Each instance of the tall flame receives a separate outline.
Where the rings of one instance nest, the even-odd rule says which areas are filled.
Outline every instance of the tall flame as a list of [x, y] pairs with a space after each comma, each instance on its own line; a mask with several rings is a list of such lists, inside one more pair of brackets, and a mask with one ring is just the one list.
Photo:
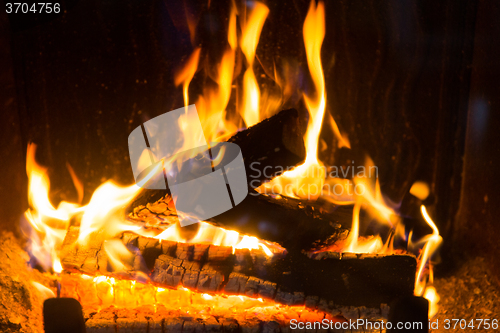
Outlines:
[[45, 269], [52, 267], [56, 272], [60, 271], [59, 250], [65, 236], [71, 218], [80, 211], [79, 205], [62, 201], [56, 210], [49, 199], [49, 194], [50, 182], [47, 174], [47, 170], [39, 165], [35, 159], [36, 145], [29, 143], [27, 151], [27, 165], [26, 170], [29, 177], [28, 196], [30, 207], [25, 213], [26, 218], [33, 228], [30, 237], [30, 252]]
[[[265, 184], [258, 189], [259, 192], [266, 192], [270, 190], [276, 194], [283, 194], [290, 197], [312, 199], [318, 198], [321, 194], [326, 175], [326, 171], [322, 164], [318, 159], [318, 142], [322, 126], [325, 113], [326, 102], [325, 83], [323, 70], [321, 60], [321, 48], [325, 34], [325, 19], [324, 4], [321, 0], [316, 6], [315, 0], [312, 0], [303, 27], [303, 34], [308, 67], [315, 89], [315, 93], [310, 95], [304, 93], [303, 96], [305, 104], [309, 113], [309, 120], [307, 129], [304, 139], [306, 151], [306, 158], [305, 162], [294, 169], [287, 171], [280, 176]], [[339, 146], [349, 146], [347, 139], [341, 137], [339, 141]], [[335, 123], [335, 128], [338, 128]]]
[[188, 59], [184, 67], [176, 74], [175, 79], [175, 85], [177, 86], [182, 83], [183, 87], [183, 95], [185, 106], [186, 108], [189, 104], [189, 98], [188, 91], [189, 85], [195, 74], [197, 69], [198, 64], [201, 51], [201, 47], [197, 47]]
[[268, 7], [259, 2], [252, 2], [252, 8], [246, 21], [242, 26], [242, 36], [240, 44], [241, 49], [247, 60], [247, 68], [243, 77], [243, 96], [241, 108], [241, 113], [247, 127], [252, 126], [259, 122], [260, 94], [260, 90], [254, 73], [253, 66], [256, 50], [262, 28], [269, 11]]

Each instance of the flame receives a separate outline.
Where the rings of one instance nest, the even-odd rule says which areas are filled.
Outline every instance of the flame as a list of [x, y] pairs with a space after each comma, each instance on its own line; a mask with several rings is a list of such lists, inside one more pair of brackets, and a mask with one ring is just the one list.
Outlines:
[[185, 67], [176, 74], [175, 79], [175, 85], [177, 86], [182, 83], [183, 87], [183, 96], [186, 109], [189, 104], [189, 98], [188, 91], [189, 85], [196, 72], [198, 65], [199, 60], [201, 51], [201, 47], [197, 47], [193, 52], [187, 61]]
[[[237, 46], [236, 16], [237, 12], [233, 5], [229, 18], [228, 29], [228, 46], [224, 52], [220, 63], [217, 67], [216, 77], [214, 79], [216, 85], [215, 87], [208, 85], [204, 87], [202, 95], [199, 95], [195, 103], [205, 136], [208, 142], [215, 142], [227, 137], [238, 130], [238, 126], [233, 122], [226, 119], [227, 114], [226, 110], [231, 94], [234, 68], [235, 64], [235, 54]], [[188, 102], [187, 90], [184, 96], [184, 102], [186, 106]], [[207, 73], [212, 68], [206, 68]], [[192, 62], [187, 64], [193, 66]]]
[[[274, 194], [282, 194], [291, 197], [305, 198], [311, 200], [317, 199], [321, 194], [326, 175], [326, 171], [322, 164], [317, 158], [318, 148], [318, 141], [324, 117], [326, 104], [325, 83], [323, 70], [321, 62], [321, 48], [325, 33], [324, 3], [321, 1], [316, 5], [314, 0], [310, 4], [309, 10], [304, 23], [303, 30], [303, 34], [308, 66], [315, 89], [315, 94], [309, 95], [304, 92], [303, 97], [310, 117], [306, 133], [304, 137], [306, 152], [306, 158], [305, 162], [294, 169], [285, 172], [280, 176], [262, 185], [258, 190], [261, 194], [270, 191]], [[346, 145], [345, 139], [339, 140], [339, 145], [344, 146]]]
[[[439, 231], [432, 219], [428, 214], [425, 206], [421, 204], [421, 213], [427, 223], [433, 230], [432, 234], [425, 236], [416, 243], [410, 243], [409, 246], [417, 246], [424, 244], [419, 257], [419, 263], [416, 276], [415, 288], [414, 292], [416, 296], [422, 296], [429, 300], [430, 305], [429, 310], [429, 317], [432, 318], [437, 313], [439, 297], [435, 289], [432, 285], [433, 281], [433, 274], [432, 267], [430, 264], [430, 260], [432, 256], [437, 250], [442, 242], [442, 238], [439, 234]], [[426, 267], [429, 267], [428, 272], [424, 271]]]
[[260, 90], [254, 73], [253, 66], [256, 50], [259, 40], [262, 28], [269, 11], [268, 7], [259, 2], [252, 2], [253, 7], [250, 11], [248, 18], [242, 25], [242, 36], [240, 44], [241, 49], [247, 61], [247, 68], [243, 77], [243, 95], [241, 107], [241, 113], [247, 127], [252, 126], [259, 122]]
[[30, 236], [30, 252], [45, 269], [52, 267], [56, 272], [60, 267], [59, 254], [60, 247], [64, 239], [71, 218], [81, 210], [78, 205], [62, 201], [56, 210], [49, 199], [49, 194], [50, 182], [47, 174], [47, 170], [38, 164], [35, 159], [36, 145], [29, 143], [27, 151], [27, 173], [29, 177], [28, 196], [30, 207], [25, 213], [25, 216], [32, 228]]
[[39, 292], [42, 299], [43, 300], [45, 300], [49, 298], [55, 298], [56, 296], [54, 292], [50, 289], [39, 283], [35, 281], [31, 281], [31, 283], [37, 290]]
[[[340, 251], [356, 253], [365, 253], [390, 254], [394, 252], [393, 244], [396, 239], [405, 239], [404, 226], [395, 208], [396, 205], [384, 198], [382, 194], [378, 177], [378, 172], [371, 159], [368, 157], [366, 163], [354, 177], [352, 181], [345, 179], [329, 179], [326, 183], [325, 189], [333, 185], [340, 184], [347, 195], [340, 199], [333, 196], [336, 190], [330, 191], [323, 191], [323, 197], [337, 204], [354, 204], [353, 211], [352, 227], [348, 236], [342, 245]], [[366, 210], [379, 224], [390, 228], [390, 232], [385, 242], [382, 239], [381, 235], [377, 235], [366, 237], [360, 237], [360, 213], [361, 209]], [[335, 249], [338, 249], [338, 245], [334, 244]]]
[[[197, 233], [189, 239], [182, 237], [177, 224], [162, 231], [147, 232], [142, 227], [127, 220], [123, 209], [140, 191], [139, 185], [121, 187], [109, 181], [101, 185], [93, 194], [87, 205], [82, 206], [83, 188], [72, 169], [67, 166], [77, 190], [79, 204], [62, 201], [56, 209], [49, 200], [49, 180], [46, 170], [35, 162], [35, 145], [28, 145], [27, 164], [30, 209], [24, 214], [32, 227], [31, 240], [31, 252], [46, 269], [52, 268], [54, 272], [61, 273], [60, 249], [71, 220], [80, 222], [79, 244], [86, 244], [97, 231], [107, 239], [102, 246], [116, 272], [131, 271], [133, 255], [120, 241], [112, 238], [124, 231], [131, 231], [143, 236], [179, 242], [217, 245], [231, 247], [233, 252], [240, 249], [259, 251], [269, 256], [286, 251], [278, 245], [230, 230], [216, 227], [200, 221]], [[318, 144], [327, 104], [324, 74], [321, 59], [321, 49], [325, 34], [325, 2], [312, 0], [303, 27], [303, 35], [309, 73], [315, 92], [301, 93], [309, 115], [309, 121], [304, 138], [306, 158], [304, 163], [261, 186], [258, 191], [314, 200], [321, 196], [334, 204], [353, 205], [353, 218], [351, 232], [338, 250], [357, 253], [394, 253], [393, 243], [396, 238], [405, 238], [404, 228], [393, 204], [383, 197], [378, 179], [357, 176], [352, 179], [326, 179], [326, 169], [318, 157]], [[194, 98], [205, 137], [208, 142], [219, 141], [234, 133], [244, 125], [250, 127], [277, 108], [276, 103], [292, 96], [295, 92], [287, 82], [294, 75], [286, 62], [284, 77], [280, 77], [274, 67], [274, 78], [284, 97], [273, 101], [267, 91], [261, 94], [254, 69], [256, 51], [269, 8], [259, 2], [252, 2], [247, 14], [240, 16], [241, 36], [238, 40], [237, 23], [238, 12], [233, 2], [228, 23], [227, 42], [218, 65], [200, 61], [202, 48], [197, 46], [174, 78], [177, 86], [182, 85], [184, 105], [189, 106], [189, 86], [196, 74], [203, 71], [209, 79], [200, 94]], [[240, 295], [223, 297], [196, 293], [182, 287], [177, 290], [171, 290], [103, 276], [84, 278], [86, 282], [94, 284], [102, 304], [130, 304], [129, 295], [134, 292], [141, 294], [142, 299], [131, 302], [155, 305], [158, 300], [168, 301], [172, 296], [185, 300], [229, 305], [243, 304], [242, 309], [256, 301], [271, 306], [275, 303]], [[428, 262], [442, 240], [436, 227], [422, 205], [422, 215], [434, 232], [426, 236], [411, 246], [422, 246], [414, 294], [425, 297], [431, 301], [430, 315], [436, 314], [439, 297], [432, 285], [432, 269]], [[241, 118], [226, 112], [233, 89], [238, 46], [245, 57], [246, 67], [242, 80], [242, 100], [236, 102]], [[361, 237], [360, 214], [362, 209], [367, 211], [374, 219], [391, 230], [384, 243], [381, 235]], [[167, 162], [146, 149], [139, 160], [140, 165], [148, 166], [154, 161], [160, 161], [142, 181], [147, 183]], [[328, 114], [327, 121], [337, 140], [337, 146], [350, 148], [350, 141], [341, 132], [332, 116]], [[423, 200], [429, 195], [428, 185], [416, 183], [409, 192]], [[351, 193], [338, 196], [324, 190], [337, 185]], [[189, 120], [181, 116], [179, 126], [187, 134]], [[223, 157], [223, 151], [212, 160], [215, 166]], [[190, 21], [191, 40], [194, 40], [194, 23]], [[190, 135], [186, 135], [185, 146], [189, 146]], [[373, 162], [368, 160], [366, 168], [373, 166]]]
[[228, 230], [214, 226], [205, 222], [200, 222], [200, 226], [195, 236], [190, 239], [183, 238], [180, 233], [176, 224], [168, 228], [154, 238], [161, 240], [165, 240], [172, 241], [197, 244], [210, 244], [218, 246], [224, 246], [233, 247], [233, 254], [236, 249], [261, 250], [269, 257], [273, 256], [277, 252], [282, 253], [286, 250], [276, 244], [272, 244], [261, 240], [255, 237], [244, 235], [240, 235], [237, 231]]

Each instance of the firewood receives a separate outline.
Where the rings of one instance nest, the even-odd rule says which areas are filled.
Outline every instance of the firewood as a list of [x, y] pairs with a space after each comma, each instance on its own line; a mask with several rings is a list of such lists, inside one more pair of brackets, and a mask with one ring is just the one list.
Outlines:
[[[284, 306], [271, 307], [264, 305], [260, 307], [258, 303], [248, 307], [249, 311], [236, 310], [236, 308], [230, 309], [213, 304], [210, 311], [206, 311], [207, 307], [189, 303], [180, 308], [167, 299], [165, 303], [157, 303], [153, 305], [141, 305], [136, 307], [118, 308], [111, 306], [103, 306], [86, 315], [87, 332], [106, 332], [123, 331], [142, 332], [145, 325], [149, 328], [149, 332], [177, 332], [189, 330], [202, 331], [241, 332], [245, 331], [252, 332], [266, 332], [266, 327], [283, 330], [289, 327], [289, 320], [293, 318], [311, 322], [320, 321], [324, 318], [335, 321], [363, 319], [378, 320], [383, 319], [387, 311], [381, 308], [351, 307], [340, 307], [332, 314], [313, 309], [303, 308], [296, 312], [296, 308]], [[83, 304], [84, 309], [87, 304]]]
[[[248, 180], [252, 187], [256, 187], [263, 183], [275, 177], [283, 172], [300, 164], [305, 160], [305, 150], [301, 128], [298, 113], [295, 109], [284, 110], [273, 116], [245, 130], [239, 132], [227, 140], [227, 142], [237, 144], [241, 150]], [[132, 211], [136, 207], [141, 205], [145, 206], [149, 203], [155, 202], [162, 197], [169, 194], [169, 190], [156, 190], [144, 189], [128, 207], [128, 211]], [[206, 158], [207, 154], [200, 154], [192, 159], [199, 159]], [[189, 160], [185, 162], [187, 166], [191, 162]]]
[[328, 212], [319, 204], [313, 202], [285, 197], [275, 198], [267, 195], [263, 195], [251, 190], [246, 198], [237, 206], [226, 212], [208, 220], [212, 224], [231, 230], [237, 231], [243, 234], [255, 236], [260, 239], [278, 243], [290, 252], [295, 251], [299, 252], [326, 244], [331, 244], [347, 236], [352, 223], [352, 207], [331, 205]]
[[[318, 203], [285, 197], [278, 199], [250, 190], [248, 195], [239, 205], [224, 213], [210, 219], [206, 222], [225, 229], [237, 231], [245, 235], [251, 235], [272, 242], [278, 243], [290, 252], [298, 252], [323, 245], [333, 243], [346, 237], [352, 223], [352, 207], [329, 205], [328, 211]], [[166, 196], [146, 206], [138, 206], [128, 216], [129, 220], [142, 225], [147, 228], [153, 228], [164, 229], [176, 223], [176, 212], [170, 196]], [[152, 213], [157, 205], [165, 205], [169, 208], [160, 214]], [[187, 245], [181, 251], [195, 251]], [[194, 254], [190, 252], [185, 252], [186, 257]], [[183, 232], [187, 227], [179, 228], [179, 232]]]
[[[384, 303], [388, 303], [398, 297], [411, 295], [414, 287], [416, 264], [415, 257], [408, 255], [371, 255], [347, 253], [343, 254], [323, 252], [309, 257], [304, 254], [278, 254], [263, 261], [252, 259], [247, 267], [240, 268], [236, 254], [231, 254], [224, 260], [210, 261], [208, 255], [201, 261], [194, 261], [192, 256], [186, 256], [184, 251], [171, 251], [154, 258], [154, 267], [148, 267], [143, 264], [141, 253], [137, 248], [125, 264], [126, 271], [115, 271], [99, 243], [100, 234], [96, 233], [87, 247], [70, 242], [77, 238], [78, 228], [73, 226], [68, 232], [63, 248], [62, 265], [65, 270], [93, 275], [99, 274], [130, 279], [143, 279], [147, 275], [156, 286], [171, 288], [182, 286], [205, 293], [215, 293], [220, 292], [272, 299], [279, 303], [290, 305], [309, 304], [314, 303], [314, 297], [321, 296], [316, 304], [327, 308], [340, 305], [345, 306], [366, 306], [377, 307]], [[146, 244], [158, 249], [157, 240], [145, 241], [137, 240], [137, 244]], [[195, 247], [191, 244], [177, 243], [177, 248]], [[122, 240], [130, 241], [131, 237], [127, 234]], [[214, 246], [217, 253], [219, 247]], [[152, 251], [145, 253], [159, 253]]]

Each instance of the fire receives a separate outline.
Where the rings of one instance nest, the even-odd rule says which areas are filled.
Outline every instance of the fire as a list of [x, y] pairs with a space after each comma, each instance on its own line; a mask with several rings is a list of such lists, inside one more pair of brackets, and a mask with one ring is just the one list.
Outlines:
[[186, 66], [176, 74], [175, 81], [176, 87], [182, 83], [183, 87], [183, 96], [186, 108], [189, 104], [189, 98], [188, 91], [189, 85], [194, 76], [196, 72], [201, 52], [201, 48], [197, 47], [193, 52], [187, 61]]
[[[203, 127], [204, 135], [208, 142], [215, 142], [229, 136], [237, 131], [238, 127], [236, 123], [226, 119], [227, 115], [226, 110], [231, 94], [237, 44], [236, 17], [238, 11], [233, 7], [231, 11], [228, 26], [228, 45], [217, 68], [217, 70], [214, 80], [215, 86], [209, 85], [205, 86], [202, 93], [195, 102], [200, 120]], [[183, 82], [184, 102], [186, 106], [189, 102], [188, 89], [189, 83], [197, 69], [199, 53], [201, 49], [196, 49], [183, 70], [180, 71], [176, 79], [178, 83]], [[209, 73], [212, 69], [206, 63], [205, 74], [210, 77]], [[189, 75], [183, 74], [188, 73]]]
[[[156, 310], [164, 306], [169, 310], [181, 311], [186, 314], [206, 313], [215, 314], [220, 314], [220, 317], [229, 317], [244, 313], [249, 311], [263, 317], [268, 312], [279, 314], [281, 318], [302, 318], [307, 317], [314, 321], [315, 317], [319, 320], [324, 318], [325, 314], [317, 311], [308, 309], [304, 306], [292, 306], [280, 305], [270, 300], [259, 298], [254, 298], [242, 295], [232, 295], [218, 294], [214, 295], [192, 291], [183, 287], [175, 289], [167, 289], [148, 284], [143, 284], [138, 281], [118, 280], [104, 276], [95, 277], [84, 275], [64, 274], [62, 278], [63, 286], [60, 294], [64, 297], [72, 297], [80, 301], [84, 309], [90, 309], [94, 312], [112, 306], [128, 307], [129, 308], [151, 306]], [[329, 319], [331, 316], [326, 315]]]
[[[131, 271], [132, 254], [121, 241], [113, 238], [123, 232], [130, 231], [142, 236], [168, 241], [232, 247], [233, 253], [239, 249], [262, 252], [269, 257], [287, 251], [277, 244], [268, 243], [255, 237], [228, 230], [200, 221], [198, 231], [189, 239], [182, 236], [177, 224], [162, 230], [150, 231], [127, 219], [123, 208], [131, 202], [141, 189], [138, 185], [119, 186], [109, 181], [97, 188], [86, 205], [82, 205], [83, 188], [72, 169], [68, 168], [78, 193], [79, 203], [61, 202], [56, 209], [49, 199], [50, 184], [46, 169], [35, 162], [35, 145], [29, 144], [27, 158], [27, 171], [29, 178], [29, 208], [25, 215], [32, 227], [30, 252], [44, 268], [60, 274], [63, 270], [60, 257], [61, 246], [71, 221], [80, 223], [79, 244], [84, 245], [91, 241], [91, 235], [97, 232], [104, 233], [106, 240], [102, 246], [116, 272]], [[326, 179], [326, 169], [318, 157], [318, 144], [327, 105], [325, 79], [321, 59], [321, 49], [325, 34], [325, 6], [323, 1], [312, 0], [303, 27], [303, 35], [308, 68], [315, 92], [303, 92], [303, 99], [309, 114], [309, 120], [304, 138], [306, 158], [304, 163], [261, 186], [258, 190], [295, 198], [314, 200], [321, 196], [336, 204], [353, 205], [353, 216], [351, 232], [341, 245], [335, 244], [334, 250], [344, 252], [389, 254], [394, 253], [393, 243], [396, 238], [405, 239], [404, 227], [394, 205], [382, 195], [377, 177], [355, 176], [351, 179]], [[244, 125], [248, 127], [258, 123], [266, 114], [263, 110], [274, 108], [264, 104], [254, 70], [256, 50], [269, 10], [263, 3], [254, 2], [246, 15], [239, 13], [233, 5], [228, 22], [227, 43], [218, 64], [209, 64], [202, 58], [202, 48], [196, 47], [175, 77], [175, 84], [182, 87], [184, 105], [188, 106], [190, 100], [194, 100], [207, 142], [219, 141], [234, 133]], [[67, 296], [75, 296], [85, 304], [118, 305], [172, 303], [181, 306], [194, 303], [238, 309], [247, 309], [257, 306], [277, 306], [274, 302], [240, 295], [234, 296], [196, 293], [182, 287], [176, 290], [166, 289], [130, 280], [122, 280], [104, 276], [83, 276], [70, 278], [64, 272], [66, 281], [63, 286]], [[442, 241], [436, 226], [423, 205], [420, 212], [434, 232], [414, 243], [410, 246], [422, 247], [416, 281], [415, 294], [431, 300], [430, 316], [435, 315], [439, 298], [432, 284], [432, 270], [427, 263]], [[239, 116], [227, 112], [232, 93], [238, 47], [245, 57], [246, 69], [243, 75], [241, 101], [236, 103]], [[377, 222], [391, 230], [384, 240], [380, 235], [361, 237], [360, 212], [365, 209]], [[210, 79], [199, 96], [189, 99], [189, 84], [200, 71]], [[336, 138], [338, 147], [351, 147], [348, 138], [341, 133], [332, 116], [329, 121]], [[350, 195], [336, 196], [325, 192], [325, 187], [336, 185], [352, 190]], [[422, 200], [428, 195], [429, 189], [425, 184], [412, 187], [410, 192]], [[149, 150], [145, 150], [139, 162], [149, 166], [152, 159], [159, 161]], [[142, 181], [146, 182], [157, 173], [167, 160], [155, 166]], [[282, 84], [275, 72], [276, 80], [286, 95], [290, 93], [290, 87]], [[86, 285], [92, 290], [88, 295], [77, 290], [77, 286]], [[241, 24], [241, 37], [238, 41], [237, 16]], [[369, 158], [365, 168], [369, 169], [375, 165]], [[214, 165], [223, 157], [223, 153], [214, 158]], [[181, 128], [188, 133], [183, 123], [188, 122], [181, 118]], [[137, 281], [145, 281], [147, 277], [136, 276]], [[190, 27], [190, 32], [194, 34], [195, 29]]]
[[[419, 257], [419, 265], [417, 271], [415, 290], [415, 295], [419, 296], [423, 296], [428, 299], [430, 303], [429, 314], [430, 317], [434, 316], [438, 308], [437, 302], [440, 300], [435, 289], [432, 285], [433, 281], [433, 275], [432, 268], [430, 265], [430, 260], [432, 256], [437, 250], [442, 242], [442, 238], [439, 234], [439, 231], [433, 221], [428, 214], [425, 206], [421, 205], [421, 211], [422, 215], [427, 223], [433, 230], [432, 234], [425, 236], [416, 243], [409, 244], [409, 246], [420, 246], [424, 244]], [[424, 272], [427, 266], [429, 266], [428, 272]]]
[[48, 196], [50, 184], [46, 169], [37, 164], [35, 159], [36, 145], [30, 144], [27, 150], [27, 173], [29, 177], [28, 196], [31, 208], [26, 211], [25, 216], [32, 227], [29, 237], [31, 241], [30, 248], [30, 252], [45, 269], [52, 267], [56, 271], [60, 270], [59, 251], [60, 247], [64, 239], [71, 218], [80, 211], [80, 206], [62, 201], [56, 210], [51, 203]]
[[241, 113], [247, 127], [252, 126], [259, 122], [260, 98], [260, 90], [254, 73], [253, 66], [256, 50], [262, 28], [265, 20], [270, 10], [263, 4], [259, 2], [253, 2], [248, 19], [244, 23], [242, 26], [242, 36], [240, 44], [241, 49], [247, 61], [247, 68], [243, 77], [243, 95], [241, 109]]
[[[306, 152], [306, 158], [305, 162], [294, 169], [287, 171], [280, 176], [261, 186], [258, 190], [262, 193], [270, 190], [275, 194], [282, 194], [290, 197], [312, 199], [318, 198], [321, 194], [326, 174], [325, 170], [322, 165], [317, 156], [318, 152], [318, 142], [324, 118], [326, 103], [325, 83], [323, 70], [321, 62], [321, 48], [325, 33], [324, 4], [321, 0], [316, 6], [315, 1], [311, 1], [310, 7], [303, 26], [303, 34], [308, 66], [316, 93], [309, 95], [304, 92], [303, 96], [305, 104], [309, 113], [309, 121], [306, 133], [304, 137]], [[342, 137], [335, 122], [332, 120], [336, 129], [335, 133], [339, 141], [339, 147], [345, 146], [349, 148], [349, 143], [346, 137]]]
[[170, 227], [155, 237], [156, 239], [197, 244], [210, 244], [218, 246], [229, 246], [233, 248], [233, 255], [236, 249], [262, 250], [266, 255], [270, 257], [274, 255], [274, 253], [282, 253], [286, 250], [276, 244], [273, 244], [260, 240], [256, 237], [245, 235], [240, 235], [238, 232], [214, 226], [205, 222], [200, 222], [199, 228], [195, 236], [190, 239], [183, 238], [179, 231], [179, 228], [176, 224]]

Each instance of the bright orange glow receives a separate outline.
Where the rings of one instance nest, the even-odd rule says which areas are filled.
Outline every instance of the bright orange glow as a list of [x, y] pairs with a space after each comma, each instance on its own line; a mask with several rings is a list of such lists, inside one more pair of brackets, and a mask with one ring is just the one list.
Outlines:
[[[151, 284], [145, 284], [131, 280], [118, 280], [104, 276], [98, 276], [94, 277], [81, 274], [63, 274], [62, 281], [61, 297], [74, 297], [79, 300], [83, 307], [100, 308], [112, 305], [119, 307], [139, 307], [145, 305], [163, 305], [176, 309], [182, 308], [187, 312], [196, 312], [210, 307], [212, 311], [228, 311], [233, 314], [237, 311], [253, 311], [259, 313], [268, 309], [275, 309], [281, 312], [292, 311], [293, 318], [299, 318], [299, 313], [317, 313], [313, 310], [309, 310], [302, 306], [285, 306], [266, 299], [249, 297], [245, 295], [227, 295], [219, 292], [215, 295], [193, 291], [183, 287], [175, 289], [168, 289], [155, 286]], [[319, 311], [318, 316], [323, 319], [324, 314]]]
[[56, 297], [55, 293], [50, 289], [39, 283], [34, 281], [31, 281], [31, 284], [36, 288], [40, 295], [40, 296], [43, 300]]
[[410, 193], [421, 200], [425, 200], [429, 195], [430, 191], [428, 184], [424, 182], [419, 181], [414, 183], [410, 189]]

